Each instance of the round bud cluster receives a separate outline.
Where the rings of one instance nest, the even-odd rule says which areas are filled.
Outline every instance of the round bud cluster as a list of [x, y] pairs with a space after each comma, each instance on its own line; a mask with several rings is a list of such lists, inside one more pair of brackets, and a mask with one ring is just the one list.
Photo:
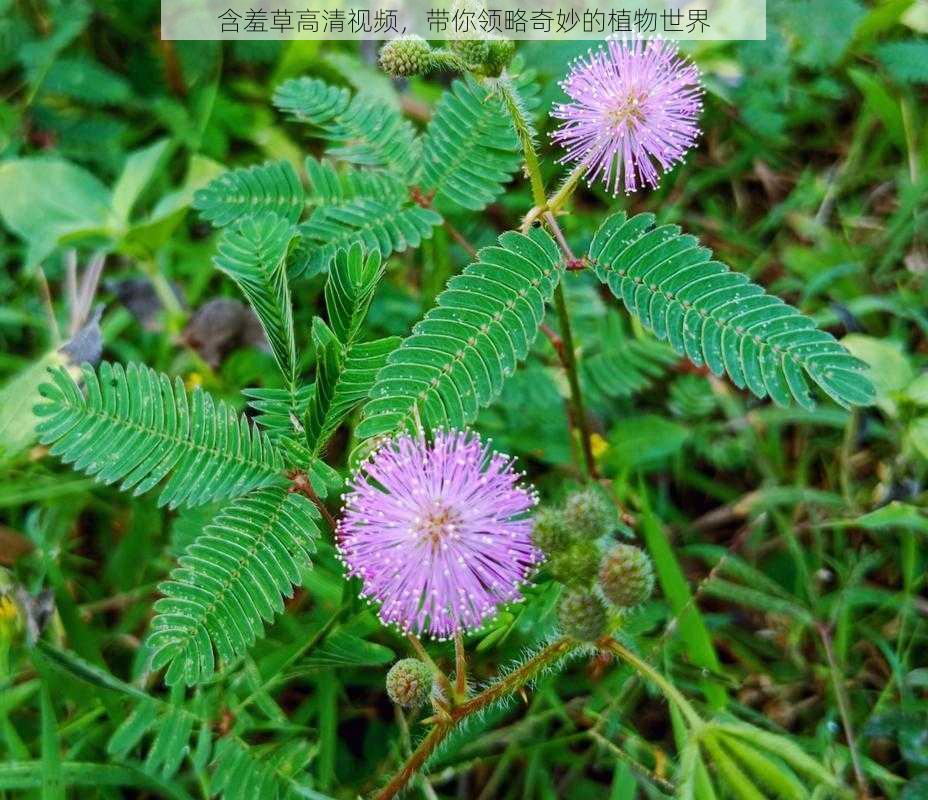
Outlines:
[[498, 76], [510, 63], [515, 53], [515, 45], [513, 41], [507, 38], [501, 37], [489, 40], [488, 45], [488, 54], [485, 61], [485, 67], [488, 74], [492, 76]]
[[561, 629], [564, 634], [580, 641], [594, 641], [605, 634], [607, 629], [608, 617], [606, 606], [597, 595], [589, 591], [572, 591], [563, 594], [558, 607], [558, 617]]
[[407, 35], [387, 42], [380, 51], [380, 66], [389, 74], [394, 77], [406, 77], [421, 74], [428, 71], [432, 64], [432, 49], [428, 42], [418, 35]]
[[599, 585], [605, 597], [618, 608], [630, 608], [640, 605], [650, 597], [654, 587], [654, 577], [652, 564], [647, 554], [639, 548], [628, 544], [618, 544], [603, 558], [599, 573]]
[[396, 662], [389, 671], [386, 677], [386, 687], [387, 693], [391, 700], [398, 705], [408, 708], [420, 706], [428, 700], [432, 692], [433, 676], [431, 669], [423, 662], [414, 658], [407, 658]]
[[614, 506], [606, 496], [594, 486], [569, 495], [563, 506], [543, 508], [534, 516], [533, 543], [544, 552], [547, 558], [547, 570], [554, 579], [568, 588], [557, 610], [564, 633], [588, 642], [603, 635], [609, 627], [610, 607], [619, 612], [639, 606], [649, 598], [654, 588], [654, 573], [650, 557], [640, 548], [624, 543], [605, 545], [602, 540], [616, 528], [617, 518]]
[[614, 507], [603, 494], [595, 489], [589, 488], [571, 495], [566, 501], [563, 512], [565, 523], [577, 536], [588, 538], [596, 538], [611, 531], [617, 521]]
[[551, 556], [548, 563], [549, 570], [555, 579], [569, 586], [590, 586], [594, 581], [599, 570], [602, 555], [598, 542], [582, 539], [573, 541], [564, 549]]
[[546, 554], [550, 556], [560, 552], [568, 547], [573, 539], [563, 520], [563, 516], [559, 510], [551, 508], [542, 508], [535, 514], [532, 537], [534, 544]]
[[489, 45], [487, 41], [482, 39], [456, 39], [451, 41], [451, 48], [469, 67], [482, 66], [489, 56]]

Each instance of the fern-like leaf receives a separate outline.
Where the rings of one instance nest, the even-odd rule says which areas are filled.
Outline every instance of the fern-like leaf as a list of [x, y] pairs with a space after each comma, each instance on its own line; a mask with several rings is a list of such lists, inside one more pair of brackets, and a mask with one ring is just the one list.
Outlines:
[[379, 251], [373, 251], [365, 258], [363, 249], [356, 243], [350, 249], [339, 252], [329, 273], [325, 288], [325, 301], [331, 328], [340, 341], [347, 346], [353, 343], [369, 308], [376, 287], [384, 272], [384, 268]]
[[519, 142], [509, 116], [499, 96], [491, 93], [471, 79], [464, 81], [455, 81], [450, 90], [445, 92], [427, 128], [423, 151], [423, 189], [435, 192], [434, 202], [439, 209], [456, 206], [478, 211], [497, 199], [521, 163]]
[[442, 223], [442, 217], [433, 210], [400, 200], [357, 197], [337, 206], [322, 206], [316, 209], [308, 220], [299, 227], [302, 239], [291, 268], [292, 275], [311, 274], [327, 270], [338, 249], [347, 249], [357, 242], [368, 252], [376, 250], [385, 258], [394, 252], [404, 252], [408, 247], [417, 248], [425, 238], [430, 238], [433, 227]]
[[318, 513], [311, 501], [280, 486], [258, 490], [227, 505], [179, 559], [179, 566], [159, 588], [165, 596], [154, 604], [156, 613], [147, 642], [152, 669], [168, 666], [165, 679], [170, 685], [182, 681], [190, 685], [209, 679], [215, 671], [217, 658], [226, 664], [236, 661], [263, 631], [263, 622], [269, 622], [284, 608], [281, 596], [292, 596], [292, 585], [301, 582], [301, 569], [310, 565], [310, 554], [315, 551]]
[[253, 419], [267, 434], [271, 441], [275, 443], [286, 437], [302, 438], [304, 431], [301, 421], [313, 396], [313, 384], [307, 384], [300, 387], [295, 394], [288, 389], [279, 388], [251, 387], [242, 390], [243, 395], [247, 398], [248, 406], [255, 412]]
[[245, 218], [223, 230], [214, 261], [217, 267], [236, 282], [255, 312], [266, 334], [279, 369], [290, 387], [296, 385], [296, 352], [290, 293], [287, 275], [286, 260], [290, 245], [296, 234], [294, 227], [285, 219], [271, 213]]
[[762, 398], [768, 395], [779, 405], [789, 405], [793, 399], [805, 408], [815, 407], [805, 375], [842, 406], [865, 405], [873, 401], [873, 388], [863, 372], [865, 365], [847, 352], [829, 333], [816, 329], [813, 321], [745, 277], [712, 258], [712, 252], [674, 225], [654, 226], [654, 215], [642, 214], [629, 218], [622, 214], [610, 217], [596, 233], [589, 252], [595, 273], [643, 324], [698, 366], [704, 364], [716, 375], [727, 373], [734, 383]]
[[362, 439], [414, 425], [418, 421], [429, 427], [441, 426], [460, 427], [474, 420], [480, 407], [488, 404], [500, 393], [504, 380], [526, 356], [543, 319], [545, 302], [549, 302], [564, 269], [559, 252], [551, 237], [541, 230], [532, 230], [528, 236], [509, 231], [498, 238], [500, 245], [481, 249], [477, 261], [451, 280], [437, 299], [437, 305], [413, 328], [413, 332], [390, 357], [380, 372], [356, 434]]
[[263, 212], [272, 212], [292, 223], [296, 223], [302, 215], [305, 203], [303, 187], [292, 165], [287, 161], [276, 161], [246, 168], [229, 170], [213, 180], [205, 187], [194, 194], [193, 207], [199, 210], [204, 219], [220, 228], [244, 217]]
[[321, 135], [329, 144], [328, 154], [354, 164], [388, 169], [409, 180], [413, 179], [420, 166], [421, 156], [421, 145], [411, 124], [402, 118], [398, 111], [378, 98], [359, 94], [352, 97], [348, 90], [331, 86], [320, 80], [306, 77], [290, 80], [278, 87], [273, 98], [275, 106], [300, 121], [306, 122], [318, 128]]
[[[176, 774], [184, 758], [189, 755], [198, 769], [204, 769], [208, 763], [212, 747], [212, 736], [207, 722], [183, 707], [183, 695], [179, 694], [169, 703], [153, 699], [146, 699], [136, 703], [132, 710], [116, 729], [107, 743], [107, 753], [118, 760], [126, 760], [148, 734], [152, 736], [143, 764], [144, 772], [169, 780]], [[190, 740], [196, 729], [197, 733], [197, 744], [191, 749]]]
[[307, 742], [295, 741], [280, 748], [250, 747], [236, 737], [230, 736], [221, 739], [217, 742], [214, 761], [215, 767], [211, 788], [225, 800], [298, 800], [310, 797], [322, 798], [326, 797], [315, 792], [309, 793], [294, 780], [293, 775], [305, 766], [311, 756]]
[[318, 317], [314, 322], [313, 336], [317, 350], [316, 390], [307, 411], [305, 424], [306, 436], [314, 456], [318, 455], [325, 444], [341, 423], [351, 412], [356, 405], [365, 399], [389, 356], [401, 342], [400, 337], [391, 337], [364, 343], [353, 341], [344, 346]]
[[601, 350], [585, 357], [580, 364], [580, 374], [584, 387], [584, 393], [589, 395], [591, 401], [605, 403], [613, 399], [630, 397], [648, 387], [665, 372], [667, 368], [678, 361], [678, 357], [668, 345], [649, 338], [640, 340], [628, 336], [619, 314], [611, 310], [602, 322], [600, 332], [596, 339], [605, 345]]
[[409, 190], [405, 182], [390, 171], [371, 169], [360, 169], [349, 167], [338, 169], [328, 160], [318, 160], [310, 156], [306, 158], [305, 165], [309, 186], [305, 202], [311, 206], [341, 206], [357, 198], [373, 199], [398, 205], [409, 198]]
[[281, 456], [265, 436], [223, 402], [198, 389], [188, 397], [179, 378], [172, 384], [169, 378], [142, 365], [130, 364], [124, 369], [121, 365], [102, 362], [96, 372], [88, 364], [82, 367], [86, 396], [64, 367], [51, 371], [52, 380], [39, 388], [44, 400], [34, 410], [42, 420], [37, 429], [42, 443], [52, 444], [51, 452], [80, 471], [93, 476], [106, 485], [122, 481], [120, 488], [139, 494], [152, 488], [173, 471], [159, 496], [159, 505], [192, 506], [237, 496], [277, 480], [283, 467]]

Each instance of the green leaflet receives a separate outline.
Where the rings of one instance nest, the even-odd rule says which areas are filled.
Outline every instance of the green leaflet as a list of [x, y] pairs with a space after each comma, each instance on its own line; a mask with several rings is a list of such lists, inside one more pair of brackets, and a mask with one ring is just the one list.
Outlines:
[[311, 383], [301, 386], [294, 395], [288, 388], [247, 387], [241, 391], [247, 399], [248, 406], [255, 412], [253, 419], [267, 434], [271, 441], [276, 444], [283, 438], [301, 438], [304, 433], [302, 421], [313, 395], [314, 387]]
[[122, 481], [120, 488], [140, 495], [171, 474], [160, 495], [158, 505], [193, 506], [233, 497], [277, 480], [283, 467], [281, 456], [262, 433], [222, 401], [217, 402], [199, 388], [188, 397], [179, 378], [174, 380], [147, 367], [130, 363], [124, 370], [121, 365], [102, 362], [95, 372], [88, 364], [82, 367], [86, 396], [65, 368], [51, 370], [51, 381], [39, 387], [44, 401], [34, 409], [41, 421], [37, 428], [41, 443], [52, 445], [51, 453], [78, 470], [106, 484]]
[[380, 372], [355, 434], [361, 439], [416, 425], [461, 427], [474, 420], [480, 407], [492, 401], [502, 389], [503, 381], [527, 355], [545, 313], [544, 306], [550, 300], [563, 271], [560, 254], [552, 238], [537, 228], [526, 235], [510, 232], [499, 237], [499, 246], [483, 248], [478, 254], [478, 261], [450, 280], [447, 289], [438, 296], [435, 307], [413, 328], [413, 333], [389, 356], [387, 364]]
[[336, 337], [345, 345], [352, 345], [367, 313], [376, 287], [384, 272], [384, 268], [379, 251], [370, 252], [365, 259], [361, 246], [355, 243], [349, 250], [339, 252], [327, 280], [325, 288], [325, 299], [331, 327]]
[[678, 361], [678, 357], [667, 345], [648, 338], [639, 340], [629, 335], [618, 312], [610, 310], [599, 326], [599, 335], [594, 338], [603, 344], [602, 349], [584, 357], [579, 366], [585, 394], [594, 402], [605, 404], [616, 398], [629, 397], [645, 389], [666, 372], [667, 368]]
[[367, 251], [377, 250], [385, 257], [392, 253], [418, 247], [423, 239], [430, 238], [433, 227], [442, 223], [442, 217], [431, 209], [422, 207], [402, 199], [380, 199], [358, 196], [336, 206], [321, 206], [298, 228], [303, 240], [294, 256], [291, 271], [294, 275], [313, 274], [326, 270], [339, 249], [346, 249], [357, 242]]
[[308, 178], [309, 188], [306, 198], [306, 204], [313, 206], [342, 206], [357, 198], [364, 198], [393, 203], [400, 203], [408, 199], [408, 189], [406, 183], [394, 174], [383, 170], [360, 169], [349, 167], [337, 169], [329, 160], [318, 160], [310, 156], [305, 159], [305, 167]]
[[[107, 753], [122, 761], [129, 758], [148, 733], [152, 736], [144, 763], [145, 773], [157, 775], [166, 780], [171, 778], [177, 773], [188, 750], [195, 725], [200, 724], [200, 731], [209, 734], [209, 730], [205, 723], [185, 708], [177, 697], [170, 704], [149, 699], [138, 702], [114, 732], [107, 743]], [[204, 763], [208, 757], [212, 738], [206, 738], [205, 743], [197, 750], [205, 752]], [[200, 768], [206, 765], [201, 763]]]
[[469, 78], [455, 81], [450, 90], [444, 93], [428, 126], [424, 141], [423, 162], [423, 189], [435, 192], [434, 203], [440, 208], [459, 206], [470, 210], [480, 210], [492, 202], [502, 193], [504, 184], [509, 182], [521, 163], [521, 149], [510, 119], [500, 98]]
[[308, 407], [305, 419], [306, 436], [314, 456], [319, 454], [322, 448], [345, 418], [349, 415], [355, 406], [366, 398], [389, 354], [393, 352], [401, 341], [399, 337], [390, 337], [366, 343], [354, 342], [347, 346], [342, 344], [318, 317], [314, 322], [313, 338], [316, 342], [317, 356], [316, 390]]
[[654, 226], [654, 215], [644, 213], [628, 219], [624, 213], [609, 218], [595, 234], [589, 253], [595, 273], [642, 323], [697, 365], [706, 365], [716, 376], [726, 373], [739, 388], [746, 388], [759, 397], [770, 396], [778, 405], [789, 405], [793, 399], [807, 409], [815, 405], [804, 376], [809, 378], [842, 406], [867, 405], [873, 400], [873, 388], [863, 371], [866, 366], [847, 352], [829, 333], [816, 329], [813, 321], [745, 277], [712, 258], [712, 252], [674, 225]]
[[299, 785], [294, 781], [293, 774], [304, 768], [312, 753], [310, 744], [304, 741], [295, 741], [285, 746], [274, 748], [264, 747], [260, 748], [250, 747], [234, 736], [220, 738], [216, 745], [214, 762], [215, 770], [211, 786], [213, 792], [221, 793], [223, 800], [296, 800], [300, 798], [311, 800], [329, 800], [327, 796]]
[[772, 790], [775, 795], [790, 800], [805, 800], [810, 796], [794, 772], [782, 761], [730, 735], [722, 734], [718, 737], [722, 747], [730, 752], [734, 759], [740, 763], [762, 788]]
[[318, 454], [339, 425], [357, 404], [367, 396], [388, 356], [400, 344], [399, 336], [363, 343], [357, 341], [361, 325], [367, 313], [377, 285], [384, 272], [379, 252], [375, 250], [366, 257], [360, 245], [356, 243], [348, 251], [340, 250], [331, 266], [325, 288], [325, 299], [331, 329], [317, 317], [313, 323], [313, 339], [317, 354], [316, 389], [305, 418], [306, 436], [314, 455]]
[[286, 260], [290, 245], [297, 232], [287, 220], [269, 212], [258, 216], [248, 217], [223, 230], [214, 262], [218, 269], [230, 276], [238, 285], [258, 317], [271, 345], [276, 362], [289, 386], [296, 387], [296, 352], [289, 284], [287, 277]]
[[318, 79], [304, 77], [287, 81], [276, 89], [273, 99], [274, 105], [297, 120], [308, 123], [317, 128], [321, 137], [329, 143], [328, 154], [354, 164], [387, 169], [406, 179], [413, 180], [419, 169], [421, 160], [421, 145], [411, 124], [393, 107], [376, 98], [359, 94], [352, 97], [348, 90], [331, 86]]
[[287, 161], [277, 161], [251, 167], [229, 170], [213, 180], [205, 187], [194, 194], [193, 207], [199, 210], [204, 219], [219, 227], [227, 225], [243, 217], [262, 212], [272, 212], [292, 223], [296, 223], [301, 217], [304, 206], [304, 189], [292, 165]]
[[181, 682], [191, 685], [211, 678], [219, 661], [227, 664], [239, 659], [263, 632], [265, 622], [269, 622], [284, 609], [281, 596], [292, 596], [292, 585], [301, 583], [301, 570], [309, 566], [318, 533], [318, 511], [308, 499], [283, 487], [271, 487], [253, 492], [228, 504], [184, 553], [169, 579], [158, 587], [164, 596], [155, 605], [156, 614], [146, 643], [152, 669], [169, 666], [164, 680], [170, 684]]

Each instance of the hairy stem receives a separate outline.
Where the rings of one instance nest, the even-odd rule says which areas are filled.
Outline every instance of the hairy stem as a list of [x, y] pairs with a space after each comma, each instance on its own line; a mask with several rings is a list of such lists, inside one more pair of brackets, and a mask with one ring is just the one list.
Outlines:
[[471, 699], [449, 710], [449, 720], [436, 723], [402, 767], [375, 796], [374, 800], [390, 800], [402, 790], [446, 737], [464, 719], [524, 687], [546, 669], [578, 647], [580, 643], [567, 638], [562, 638], [549, 645], [523, 664]]
[[581, 163], [569, 174], [555, 193], [548, 201], [546, 210], [555, 215], [570, 199], [575, 191], [586, 168], [584, 164]]
[[454, 696], [454, 692], [453, 687], [448, 677], [444, 672], [430, 656], [418, 638], [411, 634], [407, 634], [407, 639], [410, 643], [418, 658], [429, 666], [433, 671], [447, 702], [451, 702]]
[[512, 120], [517, 135], [522, 146], [526, 172], [530, 182], [534, 202], [537, 208], [544, 209], [547, 205], [547, 199], [541, 174], [539, 162], [533, 139], [534, 133], [532, 125], [526, 116], [522, 102], [516, 90], [507, 78], [501, 78], [497, 83], [500, 94]]
[[461, 698], [465, 698], [467, 693], [467, 671], [466, 656], [462, 636], [459, 630], [454, 635], [455, 655], [455, 691], [456, 699]]

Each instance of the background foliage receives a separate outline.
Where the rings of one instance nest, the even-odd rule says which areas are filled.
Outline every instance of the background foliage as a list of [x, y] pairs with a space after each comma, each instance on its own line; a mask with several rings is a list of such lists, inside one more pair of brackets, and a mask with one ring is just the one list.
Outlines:
[[[163, 613], [193, 580], [178, 557], [209, 522], [217, 506], [173, 511], [187, 499], [220, 500], [230, 485], [171, 481], [162, 493], [131, 497], [69, 471], [37, 443], [32, 406], [47, 368], [89, 360], [144, 363], [175, 380], [161, 386], [178, 408], [198, 385], [224, 402], [198, 411], [252, 441], [232, 411], [286, 430], [276, 400], [296, 391], [287, 376], [323, 373], [342, 352], [382, 360], [472, 260], [467, 249], [493, 245], [532, 205], [515, 134], [478, 105], [475, 86], [438, 77], [395, 84], [376, 68], [372, 44], [170, 42], [157, 39], [157, 3], [0, 2], [0, 242], [0, 556], [6, 592], [28, 610], [25, 632], [0, 604], [0, 793], [55, 797], [354, 797], [379, 786], [405, 756], [411, 738], [383, 692], [383, 674], [408, 644], [357, 601], [309, 504], [270, 485], [249, 497], [293, 521], [273, 531], [283, 553], [315, 548], [312, 571], [285, 560], [275, 586], [303, 585], [285, 605], [260, 607], [226, 647], [235, 667], [219, 674], [167, 635], [162, 660], [212, 678], [192, 690], [148, 671], [140, 653], [155, 607]], [[702, 144], [656, 193], [617, 199], [584, 189], [561, 224], [580, 253], [609, 214], [649, 212], [698, 236], [719, 258], [790, 301], [871, 365], [878, 395], [875, 406], [850, 412], [824, 399], [814, 408], [780, 408], [689, 364], [618, 310], [620, 301], [588, 273], [565, 277], [599, 468], [655, 562], [660, 591], [629, 623], [639, 649], [691, 697], [782, 734], [873, 796], [928, 797], [925, 546], [928, 455], [928, 116], [928, 5], [922, 0], [768, 0], [768, 41], [692, 46], [708, 87]], [[429, 797], [652, 797], [667, 789], [679, 723], [628, 671], [597, 659], [577, 659], [527, 692], [524, 705], [495, 707], [444, 745], [412, 792]], [[549, 339], [541, 336], [475, 425], [521, 462], [547, 502], [556, 502], [580, 480], [581, 453], [565, 414], [566, 383]], [[470, 641], [473, 678], [483, 682], [552, 634], [556, 593], [543, 572], [527, 603], [504, 613]], [[588, 44], [522, 43], [520, 87], [543, 140], [567, 62]], [[330, 463], [343, 470], [354, 440], [336, 424], [357, 400], [347, 386], [330, 398], [313, 396], [313, 435]], [[433, 135], [422, 157], [422, 190], [435, 193], [431, 209], [414, 201], [403, 178], [417, 168], [401, 145], [427, 126]], [[325, 271], [358, 277], [340, 290], [371, 305], [363, 326], [339, 313]], [[304, 234], [295, 245], [283, 230], [241, 223], [241, 206], [267, 205]], [[468, 144], [441, 128], [438, 101], [485, 135]], [[383, 253], [383, 262], [338, 266], [337, 248], [358, 241]], [[273, 312], [283, 291], [290, 291], [298, 348]], [[494, 177], [469, 187], [455, 147]], [[157, 378], [113, 367], [102, 387], [126, 385]], [[395, 110], [372, 139], [361, 136], [374, 106]], [[352, 416], [349, 431], [378, 430], [377, 408]], [[222, 608], [201, 616], [212, 637], [229, 622]], [[544, 176], [552, 188], [563, 171], [547, 157]], [[369, 165], [389, 165], [395, 179], [362, 172]], [[107, 477], [121, 481], [135, 465], [114, 464]], [[259, 262], [268, 279], [256, 289], [247, 282]], [[263, 486], [260, 452], [254, 472], [237, 477]], [[224, 190], [194, 193], [225, 172]], [[223, 517], [208, 528], [221, 549]], [[362, 287], [386, 270], [373, 298]], [[260, 321], [241, 303], [239, 287], [259, 311]], [[268, 638], [247, 648], [264, 625]]]

